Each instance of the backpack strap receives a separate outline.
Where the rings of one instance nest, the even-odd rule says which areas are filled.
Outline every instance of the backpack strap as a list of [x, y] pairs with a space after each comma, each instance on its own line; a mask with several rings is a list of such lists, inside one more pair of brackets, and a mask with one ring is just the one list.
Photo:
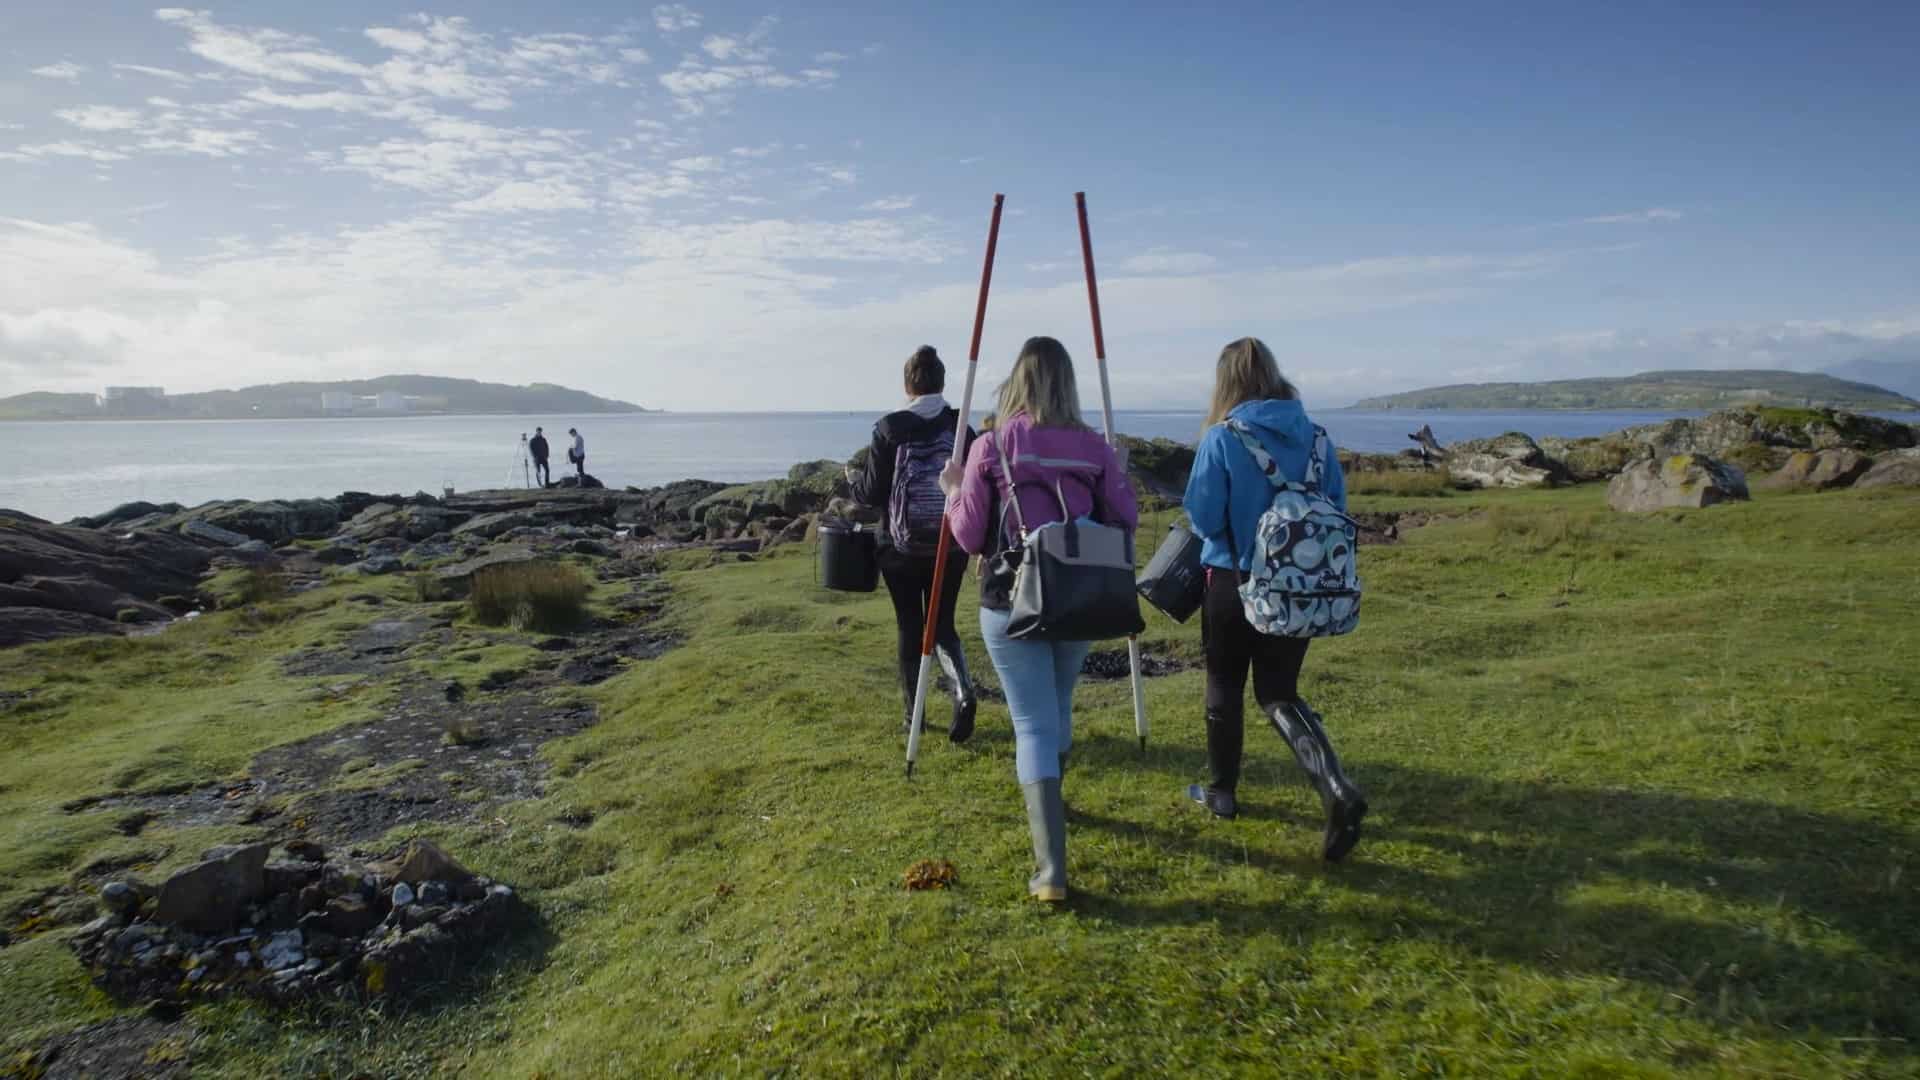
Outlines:
[[1224, 423], [1248, 452], [1261, 472], [1277, 490], [1299, 490], [1319, 495], [1323, 489], [1325, 461], [1333, 453], [1330, 440], [1324, 428], [1314, 424], [1314, 439], [1309, 451], [1304, 479], [1298, 482], [1287, 480], [1277, 464], [1248, 425], [1241, 421], [1229, 419]]

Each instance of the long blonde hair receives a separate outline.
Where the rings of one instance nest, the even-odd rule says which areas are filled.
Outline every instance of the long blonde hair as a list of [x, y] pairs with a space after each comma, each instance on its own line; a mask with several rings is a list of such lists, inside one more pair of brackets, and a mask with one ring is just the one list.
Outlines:
[[1234, 408], [1248, 401], [1273, 399], [1296, 400], [1299, 396], [1296, 387], [1282, 375], [1271, 349], [1257, 338], [1245, 337], [1231, 343], [1222, 349], [1217, 362], [1214, 393], [1205, 426], [1210, 427], [1223, 421]]
[[1051, 337], [1035, 336], [1025, 342], [1011, 373], [998, 390], [997, 419], [1003, 422], [1020, 413], [1025, 413], [1035, 427], [1087, 429], [1081, 413], [1077, 384], [1071, 359], [1063, 345]]

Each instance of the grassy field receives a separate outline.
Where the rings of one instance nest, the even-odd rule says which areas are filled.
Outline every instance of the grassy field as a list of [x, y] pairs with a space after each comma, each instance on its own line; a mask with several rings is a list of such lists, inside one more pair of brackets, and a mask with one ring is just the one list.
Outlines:
[[[1151, 746], [1136, 748], [1125, 682], [1083, 683], [1069, 796], [1072, 903], [1050, 912], [1024, 898], [1030, 858], [1004, 707], [986, 704], [974, 742], [958, 749], [933, 732], [914, 781], [904, 779], [886, 600], [816, 590], [804, 548], [749, 563], [677, 570], [669, 615], [687, 644], [598, 687], [599, 726], [547, 748], [555, 773], [547, 799], [514, 806], [502, 827], [436, 833], [478, 869], [524, 886], [544, 921], [503, 960], [430, 1006], [397, 1016], [372, 1006], [280, 1013], [229, 1003], [193, 1012], [195, 1074], [514, 1076], [1136, 1073], [1575, 1076], [1920, 1076], [1920, 496], [1841, 493], [1639, 517], [1612, 516], [1590, 486], [1563, 492], [1368, 498], [1365, 507], [1458, 515], [1362, 553], [1368, 596], [1360, 632], [1313, 648], [1303, 684], [1373, 806], [1367, 838], [1344, 866], [1318, 864], [1317, 805], [1278, 738], [1251, 729], [1240, 821], [1217, 822], [1179, 796], [1204, 771], [1198, 670], [1150, 680]], [[0, 912], [110, 856], [179, 860], [218, 838], [146, 832], [136, 841], [59, 809], [77, 795], [237, 774], [257, 749], [371, 715], [376, 701], [329, 699], [274, 666], [278, 653], [372, 617], [329, 589], [278, 605], [292, 620], [222, 613], [142, 642], [73, 642], [0, 654], [0, 691], [36, 691], [0, 714]], [[56, 931], [0, 948], [0, 1002], [12, 1047], [113, 1013], [83, 981]], [[900, 874], [920, 858], [952, 859], [959, 879], [949, 891], [905, 893]], [[1148, 646], [1197, 660], [1199, 630], [1152, 617]], [[488, 631], [501, 663], [525, 661], [510, 632]], [[960, 622], [982, 669], [970, 588]]]

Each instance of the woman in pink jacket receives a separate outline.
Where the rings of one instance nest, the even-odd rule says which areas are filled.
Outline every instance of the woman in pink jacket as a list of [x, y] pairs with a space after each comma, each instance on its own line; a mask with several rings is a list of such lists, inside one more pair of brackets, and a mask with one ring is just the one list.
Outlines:
[[[1015, 491], [1028, 529], [1061, 520], [1061, 496], [1073, 518], [1091, 517], [1132, 531], [1137, 525], [1137, 503], [1122, 457], [1082, 421], [1072, 359], [1056, 339], [1036, 336], [1025, 343], [1011, 375], [999, 390], [995, 430], [975, 440], [963, 466], [957, 459], [940, 476], [948, 495], [947, 512], [954, 539], [965, 552], [987, 557], [1020, 543], [1014, 516], [1007, 513], [1009, 491]], [[997, 575], [983, 558], [980, 621], [985, 646], [1005, 692], [1015, 732], [1017, 774], [1023, 790], [1037, 869], [1029, 883], [1031, 896], [1056, 903], [1066, 898], [1065, 812], [1060, 781], [1072, 740], [1072, 699], [1090, 643], [1015, 639], [1008, 636], [1010, 574]], [[1004, 476], [1000, 462], [1002, 450], [1014, 475]]]

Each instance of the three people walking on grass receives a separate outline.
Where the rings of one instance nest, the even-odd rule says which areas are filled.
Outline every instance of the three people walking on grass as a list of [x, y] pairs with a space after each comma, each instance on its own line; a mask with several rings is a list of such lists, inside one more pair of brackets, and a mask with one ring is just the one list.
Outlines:
[[[1083, 422], [1072, 360], [1058, 340], [1037, 336], [1024, 343], [1011, 374], [999, 390], [994, 429], [949, 450], [958, 417], [940, 396], [945, 373], [931, 347], [918, 350], [906, 365], [907, 408], [880, 420], [865, 469], [849, 475], [858, 499], [876, 508], [888, 504], [890, 549], [881, 562], [897, 615], [899, 674], [910, 714], [926, 601], [937, 587], [945, 602], [936, 640], [956, 694], [953, 742], [973, 731], [974, 695], [951, 613], [965, 559], [952, 560], [946, 580], [932, 582], [931, 543], [912, 524], [933, 514], [912, 493], [932, 460], [951, 454], [936, 476], [953, 542], [982, 561], [979, 630], [1008, 702], [1035, 866], [1028, 893], [1039, 900], [1058, 903], [1068, 896], [1066, 813], [1062, 786], [1073, 741], [1073, 698], [1091, 642], [1035, 639], [1009, 634], [1014, 567], [1002, 554], [1020, 548], [1026, 531], [1066, 520], [1097, 522], [1135, 532], [1139, 511], [1124, 456]], [[1347, 632], [1357, 622], [1359, 593], [1342, 471], [1330, 441], [1309, 415], [1264, 342], [1243, 337], [1219, 353], [1211, 406], [1183, 501], [1206, 568], [1201, 630], [1206, 664], [1204, 719], [1209, 779], [1186, 794], [1221, 820], [1236, 818], [1244, 743], [1244, 698], [1249, 675], [1261, 717], [1280, 735], [1320, 797], [1325, 817], [1321, 856], [1338, 862], [1357, 845], [1368, 806], [1364, 795], [1345, 773], [1318, 713], [1300, 697], [1298, 682], [1311, 638]], [[1310, 600], [1291, 592], [1305, 579], [1318, 583]], [[932, 433], [948, 431], [946, 447]]]

